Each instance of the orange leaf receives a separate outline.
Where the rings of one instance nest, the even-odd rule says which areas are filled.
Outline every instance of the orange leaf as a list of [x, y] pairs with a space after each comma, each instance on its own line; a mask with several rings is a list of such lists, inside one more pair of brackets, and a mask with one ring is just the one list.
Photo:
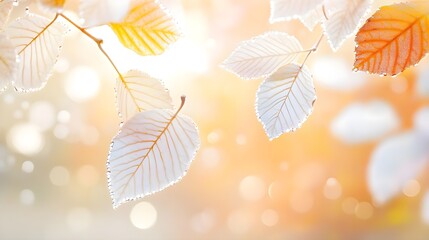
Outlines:
[[429, 50], [429, 2], [415, 2], [409, 3], [397, 4], [380, 8], [366, 23], [359, 31], [356, 37], [356, 60], [354, 66], [356, 70], [366, 71], [386, 75], [395, 75], [400, 73], [409, 67], [418, 63]]

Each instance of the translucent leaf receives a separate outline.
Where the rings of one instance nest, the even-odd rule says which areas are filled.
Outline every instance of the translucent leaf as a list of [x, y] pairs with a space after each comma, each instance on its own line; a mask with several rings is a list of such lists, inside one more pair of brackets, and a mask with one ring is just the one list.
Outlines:
[[323, 24], [324, 29], [329, 41], [331, 47], [335, 52], [342, 45], [347, 38], [355, 33], [358, 29], [359, 25], [362, 25], [364, 15], [368, 12], [372, 3], [372, 0], [349, 0], [347, 1], [341, 0], [341, 3], [336, 6], [340, 9], [328, 17], [330, 19], [324, 19]]
[[179, 36], [179, 32], [172, 18], [165, 12], [160, 4], [158, 4], [156, 0], [142, 0], [140, 1], [133, 1], [129, 12], [122, 22], [109, 24], [110, 26], [122, 44], [128, 48], [143, 56], [150, 55], [158, 55], [163, 53], [167, 47], [177, 40]]
[[[136, 115], [123, 125], [119, 133], [113, 140], [110, 153], [108, 159], [108, 172], [109, 186], [114, 208], [125, 202], [146, 196], [159, 191], [175, 183], [185, 176], [196, 153], [199, 147], [200, 143], [197, 127], [191, 119], [178, 113], [181, 108], [175, 113], [171, 110], [151, 110], [140, 113]], [[184, 102], [182, 98], [182, 107]]]
[[281, 68], [271, 76], [266, 79], [261, 85], [257, 93], [256, 108], [257, 106], [257, 115], [264, 127], [265, 131], [271, 140], [278, 137], [283, 133], [293, 131], [301, 126], [311, 113], [313, 109], [313, 105], [316, 100], [316, 95], [311, 74], [306, 66], [301, 66], [294, 64], [290, 64]]
[[226, 69], [245, 79], [254, 79], [267, 76], [273, 73], [280, 67], [290, 63], [295, 60], [295, 59], [299, 54], [304, 52], [300, 43], [296, 38], [285, 33], [277, 32], [271, 32], [258, 36], [250, 40], [242, 42], [238, 48], [223, 62], [222, 66]]
[[324, 0], [271, 0], [271, 12], [270, 21], [271, 23], [275, 22], [288, 20], [300, 17], [300, 16], [304, 16], [312, 10], [314, 10], [318, 6], [323, 3]]
[[409, 67], [418, 63], [426, 54], [429, 49], [429, 23], [428, 19], [429, 7], [429, 2], [414, 2], [410, 3], [397, 4], [383, 7], [373, 15], [359, 31], [356, 37], [356, 60], [354, 65], [355, 69], [372, 73], [387, 75], [395, 75], [400, 73]]
[[400, 126], [400, 121], [398, 115], [388, 102], [381, 101], [372, 101], [368, 103], [354, 103], [348, 106], [332, 121], [331, 130], [334, 136], [346, 143], [353, 144], [365, 143], [377, 140], [396, 129]]
[[322, 7], [319, 7], [315, 9], [306, 14], [307, 15], [301, 16], [299, 18], [300, 20], [304, 25], [306, 27], [311, 31], [313, 31], [317, 24], [321, 22], [325, 17], [323, 12]]
[[38, 15], [29, 14], [24, 17], [18, 19], [9, 25], [7, 32], [16, 49], [19, 57], [19, 64], [17, 77], [13, 84], [17, 91], [21, 91], [25, 92], [38, 90], [44, 87], [48, 79], [60, 53], [63, 43], [64, 37], [67, 31], [65, 26], [57, 21], [54, 22]]
[[13, 45], [6, 35], [4, 33], [0, 33], [0, 92], [5, 90], [9, 84], [16, 76], [17, 67], [16, 54], [15, 49]]
[[85, 21], [84, 27], [93, 27], [102, 25], [112, 23], [122, 22], [126, 16], [129, 11], [130, 5], [131, 0], [80, 0], [79, 10], [81, 16]]
[[395, 196], [399, 194], [408, 181], [417, 178], [427, 164], [429, 159], [429, 139], [422, 136], [414, 132], [407, 132], [389, 139], [388, 139], [377, 146], [371, 157], [368, 168], [368, 183], [370, 192], [372, 195], [374, 200], [379, 204], [383, 204]]
[[161, 81], [151, 77], [148, 75], [139, 71], [132, 70], [122, 77], [123, 79], [119, 78], [117, 79], [116, 94], [119, 113], [123, 121], [125, 121], [129, 119], [139, 112], [154, 109], [169, 109], [173, 107], [171, 98], [168, 91], [165, 88]]
[[7, 22], [9, 19], [10, 14], [13, 8], [13, 1], [11, 0], [2, 0], [4, 1], [0, 1], [0, 30], [1, 30], [5, 27]]

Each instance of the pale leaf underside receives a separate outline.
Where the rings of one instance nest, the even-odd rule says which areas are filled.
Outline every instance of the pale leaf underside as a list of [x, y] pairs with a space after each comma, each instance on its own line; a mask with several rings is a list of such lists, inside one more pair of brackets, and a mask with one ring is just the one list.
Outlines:
[[0, 92], [6, 89], [10, 82], [15, 78], [16, 74], [17, 67], [16, 54], [15, 49], [12, 43], [4, 33], [0, 33]]
[[413, 3], [405, 4], [399, 4], [383, 7], [371, 17], [359, 31], [356, 37], [356, 60], [354, 65], [355, 69], [385, 75], [395, 75], [400, 73], [408, 67], [417, 64], [429, 50], [429, 23], [428, 16], [429, 10], [428, 3], [421, 2], [422, 4]]
[[150, 55], [158, 55], [163, 53], [167, 48], [170, 45], [177, 40], [180, 34], [173, 20], [163, 9], [161, 5], [154, 0], [141, 0], [133, 3], [128, 14], [122, 22], [109, 24], [110, 26], [122, 44], [126, 47], [134, 51], [138, 54], [145, 56]]
[[265, 34], [244, 42], [223, 62], [222, 66], [226, 69], [245, 79], [255, 79], [268, 76], [274, 72], [280, 67], [292, 62], [299, 54], [304, 52], [300, 43], [296, 38], [285, 33], [277, 32], [270, 32]]
[[18, 71], [16, 79], [13, 83], [16, 90], [25, 92], [30, 91], [34, 91], [42, 88], [46, 83], [56, 62], [61, 50], [65, 34], [67, 30], [65, 26], [58, 22], [53, 22], [43, 17], [31, 14], [27, 14], [26, 16], [16, 20], [8, 27], [7, 32], [18, 53], [19, 61]]
[[132, 70], [123, 75], [123, 79], [119, 78], [117, 79], [116, 90], [116, 94], [119, 114], [124, 122], [129, 119], [139, 112], [155, 109], [170, 109], [173, 107], [171, 98], [168, 91], [165, 88], [161, 81], [151, 77], [143, 72]]
[[271, 11], [270, 22], [274, 22], [288, 20], [305, 16], [306, 14], [315, 9], [321, 4], [322, 4], [324, 0], [271, 0]]
[[257, 93], [256, 105], [258, 118], [262, 123], [267, 134], [271, 140], [280, 136], [281, 134], [295, 130], [301, 126], [311, 113], [313, 109], [313, 105], [316, 100], [316, 95], [311, 74], [306, 66], [301, 66], [294, 64], [290, 64], [281, 68], [275, 73], [264, 81], [261, 85]]
[[372, 0], [350, 0], [345, 2], [339, 10], [329, 16], [329, 19], [325, 20], [323, 25], [331, 46], [333, 50], [337, 50], [349, 36], [356, 32], [359, 26], [362, 22], [364, 16], [370, 8]]
[[162, 190], [180, 180], [185, 175], [188, 170], [200, 143], [199, 138], [198, 131], [192, 120], [185, 116], [181, 115], [175, 115], [172, 110], [149, 110], [136, 115], [123, 125], [120, 132], [113, 140], [109, 157], [108, 158], [108, 172], [109, 186], [114, 208], [118, 207], [122, 203], [142, 197]]
[[85, 20], [84, 27], [93, 27], [111, 23], [121, 22], [126, 16], [129, 10], [130, 6], [130, 0], [80, 0], [79, 10], [81, 17]]
[[316, 27], [318, 23], [322, 22], [323, 19], [325, 19], [324, 13], [322, 7], [317, 7], [317, 8], [311, 11], [305, 15], [299, 17], [300, 21], [304, 24], [305, 27], [311, 31], [313, 31], [315, 27]]

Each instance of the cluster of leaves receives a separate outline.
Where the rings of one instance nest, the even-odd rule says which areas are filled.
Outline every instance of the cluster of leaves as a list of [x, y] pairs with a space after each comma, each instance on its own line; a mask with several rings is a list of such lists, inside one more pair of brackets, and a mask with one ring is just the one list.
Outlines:
[[[298, 40], [293, 36], [280, 32], [269, 32], [242, 43], [223, 63], [223, 67], [244, 79], [252, 79], [265, 78], [257, 93], [256, 102], [257, 117], [261, 122], [270, 140], [274, 139], [287, 132], [294, 131], [302, 125], [311, 114], [316, 97], [312, 76], [305, 64], [310, 54], [316, 50], [322, 38], [326, 36], [333, 51], [338, 50], [347, 38], [356, 35], [356, 59], [354, 69], [384, 75], [395, 75], [402, 72], [407, 68], [419, 62], [428, 51], [429, 41], [429, 2], [417, 2], [397, 4], [380, 8], [364, 25], [364, 18], [371, 8], [372, 0], [271, 0], [271, 22], [299, 19], [310, 30], [320, 23], [323, 29], [323, 35], [313, 48], [304, 50]], [[302, 55], [305, 55], [304, 61], [300, 61]]]
[[83, 0], [80, 5], [80, 16], [86, 21], [83, 28], [63, 14], [64, 0], [37, 0], [38, 4], [48, 11], [55, 11], [55, 18], [49, 19], [29, 12], [8, 24], [9, 15], [18, 1], [14, 0], [0, 0], [0, 72], [0, 89], [5, 90], [8, 85], [12, 85], [18, 92], [32, 92], [44, 87], [61, 52], [64, 39], [68, 30], [67, 22], [92, 39], [111, 63], [118, 74], [116, 89], [117, 106], [120, 118], [124, 122], [117, 136], [113, 139], [108, 160], [108, 173], [109, 185], [114, 208], [124, 202], [145, 196], [163, 189], [180, 180], [186, 173], [199, 147], [199, 135], [195, 123], [189, 118], [179, 113], [185, 102], [185, 96], [181, 100], [181, 104], [177, 111], [173, 111], [172, 99], [160, 80], [154, 78], [138, 70], [131, 70], [124, 74], [119, 71], [102, 46], [103, 41], [90, 34], [86, 29], [102, 25], [109, 25], [124, 46], [143, 56], [162, 54], [168, 46], [177, 40], [180, 34], [173, 20], [156, 0]]

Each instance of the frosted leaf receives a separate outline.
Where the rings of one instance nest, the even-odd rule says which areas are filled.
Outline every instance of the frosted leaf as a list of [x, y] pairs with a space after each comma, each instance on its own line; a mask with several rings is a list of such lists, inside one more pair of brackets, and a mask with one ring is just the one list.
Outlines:
[[145, 56], [150, 56], [159, 55], [165, 52], [168, 47], [180, 37], [180, 32], [174, 20], [157, 0], [142, 0], [138, 1], [131, 1], [130, 10], [122, 22], [110, 23], [109, 26], [118, 38], [122, 45], [140, 55]]
[[176, 113], [171, 110], [149, 110], [137, 114], [123, 125], [119, 133], [113, 140], [108, 160], [108, 172], [109, 186], [114, 208], [125, 202], [140, 198], [158, 192], [175, 183], [185, 176], [196, 153], [199, 147], [200, 143], [198, 131], [194, 122], [189, 118], [178, 113], [185, 102], [182, 97], [182, 105]]
[[116, 90], [116, 95], [118, 108], [121, 118], [125, 121], [129, 119], [139, 112], [154, 109], [171, 109], [173, 106], [171, 97], [160, 80], [151, 77], [145, 73], [136, 70], [132, 70], [123, 75], [123, 79], [119, 78], [117, 79]]
[[316, 95], [311, 74], [306, 66], [301, 66], [294, 64], [290, 64], [281, 68], [271, 76], [266, 79], [261, 85], [257, 93], [256, 108], [257, 106], [257, 115], [264, 127], [265, 131], [271, 140], [278, 137], [282, 134], [287, 132], [294, 131], [301, 126], [311, 113], [313, 109], [313, 105], [316, 100]]
[[315, 9], [306, 14], [307, 15], [301, 16], [299, 17], [300, 21], [311, 31], [313, 31], [317, 24], [321, 22], [325, 18], [322, 7], [319, 7]]
[[304, 16], [312, 10], [313, 10], [318, 6], [322, 4], [324, 0], [271, 0], [271, 12], [270, 21], [271, 23], [275, 22], [288, 20], [300, 17], [300, 16]]
[[280, 67], [290, 63], [301, 53], [303, 53], [302, 47], [300, 43], [296, 38], [285, 33], [277, 32], [271, 32], [258, 36], [248, 41], [242, 42], [238, 48], [223, 62], [222, 66], [226, 69], [234, 73], [244, 79], [254, 79], [267, 76], [273, 73]]
[[15, 49], [12, 43], [4, 33], [0, 33], [0, 92], [4, 91], [10, 83], [11, 82], [15, 79], [17, 71], [17, 67], [16, 54]]
[[343, 44], [346, 39], [352, 35], [357, 32], [358, 28], [363, 22], [363, 18], [369, 10], [373, 0], [349, 0], [345, 1], [333, 0], [336, 2], [335, 6], [338, 10], [328, 17], [330, 19], [324, 19], [323, 23], [323, 27], [328, 38], [331, 47], [335, 52]]
[[53, 22], [46, 18], [32, 14], [27, 14], [26, 16], [16, 20], [9, 25], [6, 31], [16, 49], [19, 59], [17, 78], [12, 83], [17, 91], [27, 92], [39, 90], [44, 87], [51, 73], [61, 51], [64, 39], [67, 29], [63, 24], [57, 21]]

